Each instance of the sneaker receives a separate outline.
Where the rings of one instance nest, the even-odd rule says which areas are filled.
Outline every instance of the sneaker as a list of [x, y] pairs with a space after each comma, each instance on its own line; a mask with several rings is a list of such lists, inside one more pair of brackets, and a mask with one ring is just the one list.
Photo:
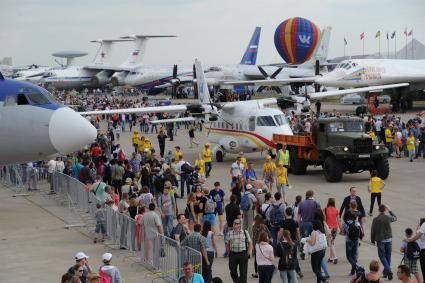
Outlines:
[[388, 274], [388, 279], [390, 282], [393, 278], [393, 273], [392, 272]]
[[219, 236], [224, 236], [223, 232], [219, 232], [218, 235]]
[[336, 257], [333, 261], [333, 264], [337, 264], [338, 263], [338, 259]]
[[97, 243], [97, 239], [95, 238], [94, 237], [93, 243], [96, 244]]
[[255, 273], [251, 274], [253, 278], [258, 278], [259, 277], [258, 274], [253, 274]]
[[300, 256], [301, 261], [302, 260], [305, 260], [305, 254], [302, 253]]
[[305, 277], [304, 276], [302, 272], [300, 271], [301, 272], [297, 272], [298, 276], [301, 278]]

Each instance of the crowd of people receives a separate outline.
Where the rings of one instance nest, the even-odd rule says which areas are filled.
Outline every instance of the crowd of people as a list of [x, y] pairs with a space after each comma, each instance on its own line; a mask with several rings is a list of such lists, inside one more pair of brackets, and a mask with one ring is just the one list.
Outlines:
[[[139, 225], [148, 246], [157, 233], [173, 239], [181, 245], [200, 251], [202, 255], [202, 274], [193, 274], [193, 267], [188, 263], [184, 265], [180, 282], [220, 282], [213, 275], [214, 259], [218, 257], [218, 246], [222, 245], [233, 282], [247, 282], [249, 258], [253, 256], [254, 272], [251, 276], [265, 283], [270, 282], [277, 272], [283, 282], [295, 282], [304, 277], [305, 270], [301, 270], [300, 260], [310, 259], [312, 271], [318, 282], [330, 282], [331, 278], [327, 264], [340, 264], [335, 246], [335, 238], [342, 234], [345, 241], [345, 256], [348, 262], [347, 273], [351, 282], [383, 282], [394, 278], [391, 260], [393, 237], [400, 237], [404, 239], [400, 249], [404, 256], [403, 264], [398, 266], [396, 276], [403, 282], [413, 282], [411, 274], [421, 283], [418, 261], [423, 275], [425, 271], [425, 218], [421, 219], [416, 227], [407, 228], [404, 235], [392, 235], [391, 223], [397, 220], [395, 213], [384, 202], [385, 182], [372, 170], [368, 187], [371, 198], [368, 213], [363, 205], [364, 201], [358, 196], [356, 187], [350, 187], [348, 196], [342, 200], [339, 207], [337, 199], [330, 197], [324, 206], [314, 198], [315, 192], [310, 190], [296, 196], [295, 200], [288, 199], [286, 191], [292, 189], [288, 175], [289, 153], [285, 146], [273, 155], [266, 156], [261, 172], [257, 172], [242, 151], [229, 169], [229, 185], [216, 181], [213, 188], [208, 188], [206, 181], [214, 170], [211, 144], [198, 145], [194, 139], [195, 126], [189, 124], [166, 126], [157, 126], [148, 121], [161, 119], [158, 114], [140, 116], [120, 115], [109, 117], [90, 117], [92, 123], [99, 128], [102, 121], [107, 122], [107, 132], [100, 131], [95, 143], [79, 152], [45, 163], [49, 174], [55, 171], [61, 171], [87, 184], [98, 200], [96, 215], [96, 236], [94, 242], [103, 241], [106, 235], [104, 207], [109, 207], [134, 219]], [[382, 118], [364, 117], [366, 132], [378, 143], [385, 143], [391, 156], [398, 158], [405, 156], [411, 161], [425, 155], [425, 138], [424, 121], [417, 117], [404, 122], [396, 116], [383, 116]], [[358, 263], [359, 247], [365, 235], [364, 225], [366, 217], [373, 217], [375, 200], [378, 204], [378, 211], [372, 221], [370, 239], [376, 246], [380, 263], [374, 259], [370, 262], [368, 274]], [[180, 146], [175, 146], [174, 151], [165, 152], [165, 140], [171, 138], [179, 126], [188, 129], [192, 147], [196, 145], [202, 148], [196, 161], [192, 164], [186, 160]], [[86, 109], [125, 107], [134, 104], [133, 100], [114, 100], [107, 102], [94, 98], [84, 101]], [[80, 282], [98, 282], [98, 275], [76, 255], [77, 264], [67, 272], [76, 275], [83, 266]], [[288, 114], [294, 132], [310, 133], [314, 117], [300, 117]], [[120, 133], [128, 130], [132, 133], [133, 152], [126, 152], [120, 145]], [[158, 141], [158, 148], [154, 147], [147, 135], [155, 131]], [[110, 265], [112, 254], [105, 254], [102, 259], [106, 266]], [[321, 117], [340, 116], [334, 111], [329, 113], [322, 113]], [[185, 199], [183, 208], [178, 206], [178, 198]], [[118, 270], [112, 282], [120, 282]], [[79, 106], [82, 101], [72, 101]]]

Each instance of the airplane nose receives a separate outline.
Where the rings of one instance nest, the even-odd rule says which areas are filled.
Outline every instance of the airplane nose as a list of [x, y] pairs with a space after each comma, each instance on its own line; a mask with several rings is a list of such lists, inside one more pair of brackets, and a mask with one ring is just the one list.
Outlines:
[[49, 128], [49, 135], [51, 143], [58, 152], [65, 154], [78, 150], [83, 146], [94, 142], [97, 135], [97, 130], [92, 124], [83, 117], [68, 107], [63, 107], [56, 110], [55, 111], [50, 119]]

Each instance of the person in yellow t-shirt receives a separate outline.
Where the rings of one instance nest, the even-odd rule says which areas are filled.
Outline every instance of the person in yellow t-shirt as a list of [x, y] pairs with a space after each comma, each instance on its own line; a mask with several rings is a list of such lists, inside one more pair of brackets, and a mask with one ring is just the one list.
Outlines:
[[393, 126], [391, 123], [385, 130], [384, 135], [385, 133], [385, 140], [386, 146], [388, 149], [390, 157], [391, 155], [392, 157], [393, 149], [393, 131], [392, 133]]
[[143, 136], [141, 136], [138, 144], [138, 150], [140, 154], [142, 154], [144, 150], [145, 142], [145, 137]]
[[210, 175], [210, 174], [212, 167], [212, 152], [209, 143], [206, 143], [202, 152], [203, 159], [205, 162], [205, 176], [207, 179]]
[[244, 155], [244, 152], [240, 152], [239, 155], [241, 161], [241, 165], [242, 164], [244, 168], [247, 168], [247, 160]]
[[284, 167], [283, 161], [280, 161], [276, 169], [276, 184], [277, 190], [282, 196], [285, 203], [286, 201], [286, 190], [288, 187], [288, 180], [287, 169], [288, 168]]
[[369, 182], [368, 189], [369, 193], [371, 193], [371, 202], [370, 207], [369, 216], [373, 216], [372, 215], [375, 199], [377, 199], [378, 207], [381, 205], [381, 196], [385, 183], [379, 176], [378, 178], [378, 173], [376, 170], [372, 170], [371, 173], [371, 178]]
[[274, 177], [276, 172], [276, 166], [272, 159], [270, 155], [269, 154], [266, 158], [266, 161], [263, 166], [263, 177], [264, 181], [268, 188], [268, 192], [272, 192], [273, 185], [274, 181]]
[[140, 134], [139, 136], [138, 130], [135, 130], [133, 133], [132, 138], [132, 142], [134, 149], [136, 153], [138, 152], [138, 148], [140, 139]]
[[413, 162], [413, 158], [415, 154], [416, 142], [416, 140], [414, 136], [412, 131], [410, 131], [409, 135], [406, 141], [406, 146], [408, 151], [409, 161], [412, 162]]
[[182, 154], [180, 146], [175, 146], [175, 150], [174, 157], [176, 163], [177, 163], [182, 160], [183, 156], [183, 154]]
[[202, 154], [198, 154], [198, 159], [196, 160], [194, 165], [197, 166], [199, 166], [200, 170], [199, 173], [203, 176], [205, 176], [205, 172], [206, 162], [203, 157]]

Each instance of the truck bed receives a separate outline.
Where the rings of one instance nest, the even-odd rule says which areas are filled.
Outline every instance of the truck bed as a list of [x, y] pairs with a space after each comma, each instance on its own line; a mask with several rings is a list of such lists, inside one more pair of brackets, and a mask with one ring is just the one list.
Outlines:
[[283, 144], [297, 146], [311, 148], [315, 148], [311, 135], [291, 135], [273, 134], [273, 142], [277, 144]]

